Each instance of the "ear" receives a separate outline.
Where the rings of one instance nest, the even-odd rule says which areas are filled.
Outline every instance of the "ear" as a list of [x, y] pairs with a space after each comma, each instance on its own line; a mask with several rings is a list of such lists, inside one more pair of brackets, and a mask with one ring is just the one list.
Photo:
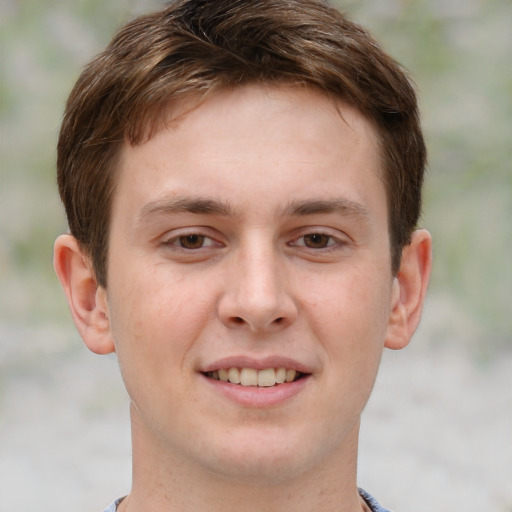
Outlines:
[[88, 258], [81, 250], [76, 239], [70, 235], [62, 235], [57, 238], [54, 247], [54, 268], [66, 295], [74, 322], [82, 338], [89, 349], [98, 354], [106, 354], [116, 351], [111, 333], [106, 289], [98, 285]]
[[407, 346], [419, 323], [432, 265], [432, 242], [430, 234], [425, 230], [416, 230], [412, 236], [411, 243], [403, 249], [400, 269], [393, 282], [392, 299], [392, 308], [388, 323], [385, 347], [392, 349], [400, 349]]

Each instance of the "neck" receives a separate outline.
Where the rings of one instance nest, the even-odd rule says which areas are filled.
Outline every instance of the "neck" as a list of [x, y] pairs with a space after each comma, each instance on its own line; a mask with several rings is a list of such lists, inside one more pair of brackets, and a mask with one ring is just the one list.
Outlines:
[[356, 486], [356, 473], [358, 425], [354, 428], [341, 451], [334, 453], [306, 471], [281, 476], [261, 477], [261, 471], [258, 477], [240, 476], [235, 473], [220, 474], [190, 463], [174, 453], [170, 454], [149, 439], [143, 427], [134, 422], [132, 413], [133, 473], [132, 491], [119, 507], [119, 512], [159, 512], [164, 511], [195, 512], [202, 509], [211, 512], [250, 512], [292, 510], [296, 512], [360, 512], [365, 510]]

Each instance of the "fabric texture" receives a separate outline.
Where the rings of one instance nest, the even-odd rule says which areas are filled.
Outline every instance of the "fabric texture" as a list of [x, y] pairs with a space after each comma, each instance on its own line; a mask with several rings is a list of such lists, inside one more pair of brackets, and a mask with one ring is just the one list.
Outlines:
[[[391, 511], [380, 506], [380, 505], [372, 496], [362, 489], [359, 489], [359, 494], [365, 501], [370, 508], [372, 512], [391, 512]], [[114, 502], [102, 512], [116, 512], [118, 504], [122, 501], [123, 497]]]
[[108, 507], [102, 512], [116, 512], [118, 504], [121, 502], [123, 498], [120, 498], [115, 501]]
[[359, 493], [360, 495], [364, 500], [370, 508], [372, 512], [391, 512], [391, 511], [382, 507], [370, 494], [363, 490], [364, 489], [359, 488]]

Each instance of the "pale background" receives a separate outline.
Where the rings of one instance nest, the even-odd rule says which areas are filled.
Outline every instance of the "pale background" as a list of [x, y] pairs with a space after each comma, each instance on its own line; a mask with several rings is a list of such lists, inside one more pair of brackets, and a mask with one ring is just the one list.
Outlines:
[[[387, 50], [410, 70], [419, 90], [430, 159], [423, 225], [433, 232], [435, 243], [435, 268], [421, 329], [406, 351], [386, 353], [375, 391], [363, 419], [359, 483], [395, 512], [512, 512], [512, 63], [512, 2], [508, 0], [354, 0], [336, 3], [370, 29]], [[83, 65], [108, 42], [114, 29], [133, 15], [159, 3], [154, 0], [0, 0], [0, 447], [0, 512], [38, 512], [97, 511], [130, 488], [130, 451], [127, 401], [114, 358], [90, 355], [75, 332], [51, 265], [53, 239], [67, 228], [54, 184], [55, 146], [63, 104]]]

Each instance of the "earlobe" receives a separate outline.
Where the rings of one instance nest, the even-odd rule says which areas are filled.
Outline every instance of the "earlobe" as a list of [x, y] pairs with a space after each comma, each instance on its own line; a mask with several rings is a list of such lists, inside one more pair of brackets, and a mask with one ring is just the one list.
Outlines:
[[83, 253], [76, 239], [70, 235], [62, 235], [57, 238], [54, 247], [54, 269], [64, 290], [74, 322], [82, 338], [89, 349], [97, 354], [105, 354], [113, 352], [115, 348], [110, 328], [110, 322], [106, 290], [98, 285], [88, 259]]
[[430, 276], [432, 261], [432, 243], [430, 234], [425, 230], [416, 230], [412, 236], [410, 244], [403, 249], [400, 269], [393, 283], [391, 311], [388, 324], [385, 347], [392, 349], [400, 349], [407, 346], [419, 323], [426, 292]]

